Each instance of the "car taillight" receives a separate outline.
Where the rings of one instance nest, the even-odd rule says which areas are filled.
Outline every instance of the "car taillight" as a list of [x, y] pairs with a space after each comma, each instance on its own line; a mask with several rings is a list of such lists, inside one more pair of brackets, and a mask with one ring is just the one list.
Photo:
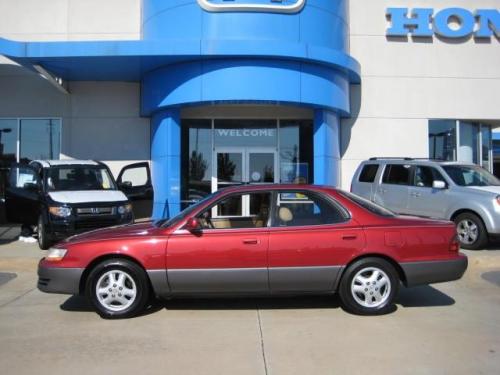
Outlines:
[[455, 235], [452, 239], [450, 243], [449, 250], [451, 252], [458, 252], [460, 248], [460, 243], [459, 245], [458, 237]]

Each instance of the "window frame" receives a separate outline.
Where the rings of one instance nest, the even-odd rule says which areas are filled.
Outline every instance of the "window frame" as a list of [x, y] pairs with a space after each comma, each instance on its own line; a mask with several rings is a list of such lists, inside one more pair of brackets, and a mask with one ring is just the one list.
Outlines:
[[[328, 194], [319, 192], [297, 188], [298, 189], [281, 189], [272, 191], [272, 201], [270, 213], [270, 228], [280, 230], [293, 230], [299, 228], [317, 228], [337, 226], [338, 225], [348, 223], [352, 218], [350, 211], [339, 202]], [[327, 204], [338, 210], [344, 220], [335, 223], [319, 224], [314, 224], [291, 226], [280, 226], [276, 225], [276, 218], [278, 194], [282, 194], [285, 193], [294, 193], [303, 194], [321, 199]]]
[[447, 180], [439, 170], [439, 169], [433, 166], [417, 164], [412, 166], [413, 171], [411, 174], [411, 184], [410, 186], [414, 188], [418, 188], [433, 189], [432, 185], [430, 186], [420, 186], [416, 185], [416, 177], [417, 169], [420, 168], [429, 168], [434, 171], [441, 176], [441, 180], [432, 180], [435, 181], [442, 181], [446, 184], [446, 188], [447, 188], [449, 184]]
[[[413, 185], [413, 175], [412, 171], [414, 167], [414, 165], [406, 163], [389, 163], [385, 164], [384, 169], [381, 176], [380, 184], [383, 185], [397, 186], [406, 187], [412, 187]], [[392, 183], [384, 181], [386, 173], [390, 174], [390, 170], [392, 166], [402, 166], [403, 168], [406, 166], [410, 166], [406, 169], [408, 169], [408, 179], [406, 184], [400, 184]]]
[[59, 121], [60, 126], [59, 133], [59, 154], [57, 160], [61, 160], [63, 141], [62, 143], [63, 137], [63, 128], [64, 130], [63, 121], [63, 117], [55, 117], [49, 116], [47, 117], [0, 117], [0, 120], [13, 120], [17, 122], [17, 128], [16, 151], [16, 163], [20, 163], [21, 145], [21, 122], [24, 120], [44, 120]]
[[[198, 220], [205, 212], [212, 212], [214, 207], [215, 207], [223, 201], [230, 198], [239, 195], [241, 199], [243, 195], [257, 194], [270, 194], [270, 202], [269, 215], [267, 219], [266, 225], [261, 227], [245, 228], [201, 228], [201, 232], [212, 231], [218, 232], [227, 231], [239, 231], [268, 230], [271, 226], [271, 221], [273, 210], [273, 191], [257, 190], [252, 190], [248, 191], [243, 191], [231, 193], [220, 197], [212, 203], [206, 207], [200, 210], [192, 216]], [[256, 217], [255, 215], [248, 216], [218, 216], [214, 219], [248, 218]]]

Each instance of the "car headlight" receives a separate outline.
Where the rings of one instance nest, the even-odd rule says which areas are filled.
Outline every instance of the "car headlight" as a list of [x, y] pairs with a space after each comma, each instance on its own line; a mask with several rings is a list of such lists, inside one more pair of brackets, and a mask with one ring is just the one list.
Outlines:
[[59, 261], [63, 259], [67, 252], [67, 249], [57, 248], [50, 248], [45, 258], [48, 261]]
[[126, 205], [119, 206], [118, 209], [118, 213], [122, 215], [126, 213], [128, 213], [132, 211], [132, 205], [130, 204], [124, 204]]
[[49, 209], [50, 214], [51, 214], [58, 217], [69, 217], [71, 214], [71, 207], [59, 206], [53, 206], [49, 207]]

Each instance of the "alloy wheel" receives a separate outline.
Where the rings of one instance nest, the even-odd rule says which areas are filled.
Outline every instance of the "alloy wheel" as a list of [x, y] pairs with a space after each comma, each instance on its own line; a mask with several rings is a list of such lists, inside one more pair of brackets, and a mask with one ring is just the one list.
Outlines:
[[458, 223], [457, 228], [457, 234], [461, 243], [469, 245], [473, 244], [478, 238], [479, 233], [478, 230], [478, 226], [472, 220], [468, 219], [464, 219]]
[[351, 292], [354, 299], [361, 306], [369, 308], [376, 308], [384, 304], [390, 296], [391, 288], [391, 282], [387, 274], [377, 267], [368, 267], [360, 270], [353, 278], [351, 284]]
[[120, 270], [111, 270], [102, 275], [97, 282], [96, 287], [96, 295], [99, 302], [105, 308], [115, 312], [124, 311], [133, 304], [137, 296], [137, 289], [136, 284], [131, 276], [127, 272]]

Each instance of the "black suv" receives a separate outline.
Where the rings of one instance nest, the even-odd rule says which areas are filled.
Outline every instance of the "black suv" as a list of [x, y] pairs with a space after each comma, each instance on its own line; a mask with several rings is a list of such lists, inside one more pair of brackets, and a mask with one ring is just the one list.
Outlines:
[[[109, 169], [105, 164], [95, 161], [66, 160], [44, 161], [36, 160], [27, 165], [13, 165], [8, 172], [5, 183], [5, 209], [7, 222], [36, 226], [40, 249], [47, 249], [56, 241], [81, 232], [109, 226], [134, 222], [134, 213], [139, 217], [145, 217], [151, 214], [153, 194], [149, 167], [148, 163], [138, 163], [127, 166], [121, 171], [117, 183]], [[131, 202], [135, 203], [133, 208]]]

